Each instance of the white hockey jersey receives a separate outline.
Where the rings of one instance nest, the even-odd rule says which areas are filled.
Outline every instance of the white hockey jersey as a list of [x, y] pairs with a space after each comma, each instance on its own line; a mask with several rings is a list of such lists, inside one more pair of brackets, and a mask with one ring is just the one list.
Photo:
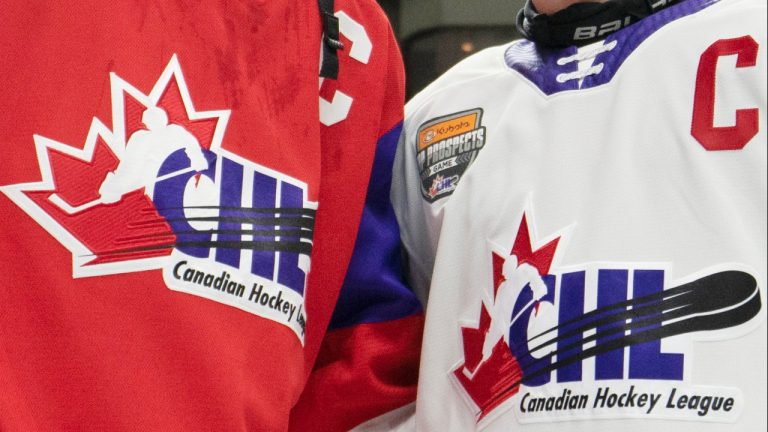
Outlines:
[[633, 432], [748, 432], [766, 430], [766, 163], [766, 6], [765, 0], [688, 0], [661, 11], [590, 46], [549, 51], [524, 40], [488, 49], [460, 63], [409, 102], [395, 168], [393, 199], [409, 259], [411, 280], [428, 304], [415, 420], [420, 431]]

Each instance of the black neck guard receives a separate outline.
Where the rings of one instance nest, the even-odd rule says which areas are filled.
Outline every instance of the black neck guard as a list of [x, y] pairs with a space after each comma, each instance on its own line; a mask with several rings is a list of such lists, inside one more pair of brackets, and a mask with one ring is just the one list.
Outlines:
[[604, 39], [608, 35], [629, 25], [653, 13], [677, 2], [679, 0], [610, 0], [604, 3], [577, 3], [551, 15], [540, 14], [535, 9], [531, 0], [527, 0], [525, 5], [518, 13], [516, 23], [517, 29], [525, 38], [543, 46], [552, 47], [581, 46]]

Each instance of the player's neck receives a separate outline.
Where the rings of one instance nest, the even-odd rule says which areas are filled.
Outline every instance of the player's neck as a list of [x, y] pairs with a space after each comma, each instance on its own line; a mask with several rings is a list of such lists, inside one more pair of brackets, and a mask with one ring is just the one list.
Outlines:
[[532, 0], [535, 8], [538, 13], [545, 14], [552, 14], [564, 9], [573, 4], [580, 3], [589, 2], [593, 2], [602, 3], [609, 0]]

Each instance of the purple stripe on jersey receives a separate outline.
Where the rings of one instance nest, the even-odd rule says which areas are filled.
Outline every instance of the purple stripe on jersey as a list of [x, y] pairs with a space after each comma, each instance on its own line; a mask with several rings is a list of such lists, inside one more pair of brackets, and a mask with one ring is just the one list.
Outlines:
[[[580, 88], [584, 89], [596, 87], [609, 82], [629, 55], [645, 40], [662, 27], [676, 20], [695, 13], [716, 3], [721, 0], [687, 0], [664, 9], [606, 37], [605, 42], [617, 41], [616, 49], [597, 55], [594, 64], [603, 63], [603, 69], [599, 74], [586, 76]], [[567, 57], [576, 53], [576, 47], [557, 49], [538, 48], [533, 42], [526, 40], [512, 43], [505, 53], [505, 61], [510, 68], [518, 72], [535, 85], [544, 93], [548, 95], [564, 91], [579, 89], [577, 80], [570, 80], [560, 83], [557, 79], [558, 74], [573, 72], [577, 70], [577, 62], [570, 62], [564, 65], [557, 65], [558, 59]]]
[[577, 71], [577, 66], [576, 62], [561, 66], [557, 65], [557, 59], [576, 54], [576, 47], [571, 47], [560, 49], [553, 49], [536, 46], [532, 41], [522, 40], [511, 45], [505, 52], [505, 60], [508, 66], [520, 73], [539, 88], [543, 92], [548, 95], [567, 90], [576, 90], [579, 84], [575, 81], [568, 81], [564, 83], [557, 82], [556, 78], [557, 74]]
[[340, 295], [330, 323], [330, 329], [336, 329], [364, 323], [375, 323], [397, 319], [412, 315], [421, 311], [421, 306], [415, 295], [403, 282], [399, 231], [389, 197], [391, 185], [391, 174], [395, 152], [402, 125], [398, 125], [379, 140], [373, 166], [364, 209], [354, 250]]

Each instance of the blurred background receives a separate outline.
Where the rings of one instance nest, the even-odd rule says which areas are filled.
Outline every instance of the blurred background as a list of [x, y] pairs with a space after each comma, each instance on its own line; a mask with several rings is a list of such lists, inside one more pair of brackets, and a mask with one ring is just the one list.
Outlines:
[[502, 44], [520, 37], [514, 26], [515, 16], [524, 3], [524, 0], [377, 0], [388, 15], [399, 41], [403, 55], [406, 71], [407, 98], [409, 99], [429, 83], [461, 59], [489, 46]]

